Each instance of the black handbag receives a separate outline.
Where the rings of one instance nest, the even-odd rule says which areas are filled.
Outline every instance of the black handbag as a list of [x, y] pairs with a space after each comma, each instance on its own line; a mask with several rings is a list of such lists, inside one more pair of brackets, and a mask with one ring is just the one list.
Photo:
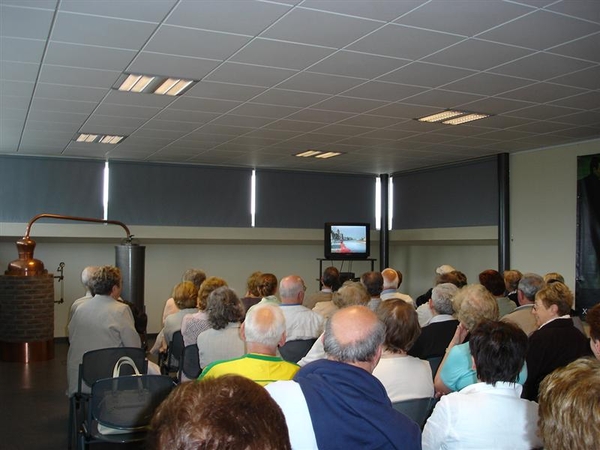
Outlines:
[[[142, 431], [148, 426], [152, 413], [152, 393], [144, 387], [140, 377], [134, 384], [131, 379], [142, 376], [141, 375], [133, 360], [128, 357], [122, 357], [117, 362], [113, 370], [112, 388], [104, 393], [99, 405], [99, 412], [97, 417], [98, 425], [98, 431], [102, 434], [121, 434]], [[122, 365], [128, 365], [132, 367], [135, 374], [121, 378], [120, 373]], [[135, 389], [119, 389], [119, 382], [127, 381], [128, 388], [135, 385]]]

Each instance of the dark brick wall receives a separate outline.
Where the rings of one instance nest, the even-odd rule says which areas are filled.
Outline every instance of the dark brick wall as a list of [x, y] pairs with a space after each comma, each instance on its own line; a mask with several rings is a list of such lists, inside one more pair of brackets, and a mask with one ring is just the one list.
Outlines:
[[51, 274], [30, 277], [8, 276], [0, 276], [0, 341], [17, 343], [24, 342], [44, 341], [53, 338], [54, 334], [54, 280]]

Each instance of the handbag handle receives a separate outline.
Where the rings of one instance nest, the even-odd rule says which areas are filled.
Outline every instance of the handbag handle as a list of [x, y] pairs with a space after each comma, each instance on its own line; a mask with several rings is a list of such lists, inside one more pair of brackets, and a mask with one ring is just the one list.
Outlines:
[[118, 360], [114, 367], [112, 378], [116, 378], [120, 376], [121, 367], [124, 365], [128, 365], [133, 368], [134, 372], [134, 376], [141, 376], [141, 374], [138, 369], [135, 363], [131, 358], [127, 356], [123, 356]]

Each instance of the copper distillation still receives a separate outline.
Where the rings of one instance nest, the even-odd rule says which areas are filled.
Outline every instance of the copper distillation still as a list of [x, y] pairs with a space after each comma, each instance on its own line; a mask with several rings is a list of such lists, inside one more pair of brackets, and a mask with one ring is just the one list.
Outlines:
[[[121, 270], [123, 282], [122, 296], [144, 311], [144, 281], [145, 247], [133, 242], [133, 238], [128, 227], [124, 223], [117, 221], [45, 213], [34, 216], [28, 223], [25, 235], [16, 242], [19, 259], [10, 262], [4, 276], [0, 277], [0, 360], [26, 362], [52, 359], [54, 355], [54, 277], [62, 281], [62, 276], [55, 277], [46, 270], [42, 261], [34, 258], [36, 242], [29, 237], [32, 224], [42, 218], [120, 225], [126, 232], [126, 238], [121, 241], [121, 245], [115, 246], [116, 254], [116, 265]], [[65, 265], [61, 263], [58, 270]]]

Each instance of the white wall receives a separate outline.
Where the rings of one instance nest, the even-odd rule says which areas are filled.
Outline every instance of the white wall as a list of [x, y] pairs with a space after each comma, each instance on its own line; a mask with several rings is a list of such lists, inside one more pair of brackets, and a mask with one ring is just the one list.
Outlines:
[[575, 284], [577, 164], [577, 156], [600, 153], [600, 139], [576, 144], [512, 154], [510, 159], [511, 219], [511, 266], [522, 271], [544, 274], [553, 271], [563, 274], [567, 285], [574, 290]]
[[[247, 275], [256, 270], [274, 273], [278, 278], [294, 273], [304, 278], [309, 291], [316, 291], [318, 287], [319, 265], [317, 259], [323, 255], [323, 231], [299, 229], [257, 229], [170, 227], [131, 227], [131, 232], [146, 248], [145, 299], [149, 322], [148, 331], [153, 334], [159, 331], [163, 305], [184, 271], [192, 267], [201, 268], [208, 274], [223, 277], [240, 295], [244, 294]], [[432, 284], [435, 268], [441, 264], [450, 264], [463, 271], [473, 282], [481, 270], [496, 266], [495, 227], [465, 228], [397, 231], [391, 232], [390, 265], [404, 272], [403, 291], [415, 297], [425, 292]], [[65, 303], [55, 305], [55, 337], [66, 336], [66, 323], [70, 304], [85, 292], [79, 281], [81, 269], [89, 265], [115, 264], [115, 248], [125, 236], [120, 228], [101, 225], [73, 225], [68, 222], [49, 224], [37, 222], [31, 228], [31, 236], [37, 243], [34, 257], [44, 262], [46, 269], [55, 274], [60, 261], [65, 263], [65, 282], [55, 284], [56, 299], [60, 299], [60, 288], [63, 283]], [[5, 270], [9, 262], [18, 257], [14, 242], [25, 233], [26, 224], [0, 224], [0, 270]], [[355, 261], [349, 268], [347, 262], [342, 270], [355, 272], [357, 276], [370, 269], [370, 263]], [[373, 231], [371, 256], [379, 259], [377, 233]], [[379, 260], [374, 268], [379, 271]]]

